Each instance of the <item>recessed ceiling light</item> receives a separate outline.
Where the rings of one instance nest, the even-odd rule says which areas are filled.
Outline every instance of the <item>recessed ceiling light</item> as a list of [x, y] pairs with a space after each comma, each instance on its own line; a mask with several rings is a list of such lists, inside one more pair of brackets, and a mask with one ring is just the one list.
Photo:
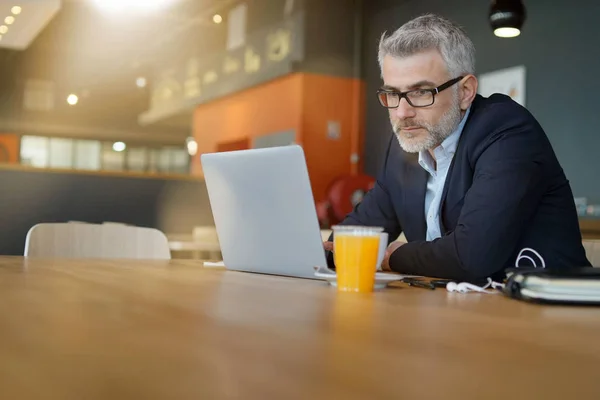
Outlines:
[[70, 94], [67, 98], [67, 103], [70, 105], [76, 105], [78, 102], [78, 96], [74, 94]]
[[7, 25], [11, 25], [12, 24], [15, 22], [15, 17], [11, 16], [7, 16], [4, 21]]
[[20, 6], [14, 6], [11, 8], [11, 12], [15, 15], [19, 15], [21, 13], [22, 9]]
[[0, 34], [6, 34], [8, 31], [8, 27], [5, 25], [1, 25], [0, 28]]
[[93, 0], [98, 7], [108, 11], [119, 12], [130, 10], [137, 11], [157, 11], [170, 5], [175, 0]]
[[140, 88], [142, 88], [146, 87], [147, 83], [147, 81], [145, 77], [138, 77], [136, 80], [136, 86]]
[[115, 142], [112, 147], [113, 147], [113, 150], [117, 152], [121, 152], [125, 150], [126, 148], [126, 144], [123, 142]]
[[213, 22], [217, 24], [220, 24], [223, 20], [222, 16], [219, 14], [215, 14], [213, 17]]

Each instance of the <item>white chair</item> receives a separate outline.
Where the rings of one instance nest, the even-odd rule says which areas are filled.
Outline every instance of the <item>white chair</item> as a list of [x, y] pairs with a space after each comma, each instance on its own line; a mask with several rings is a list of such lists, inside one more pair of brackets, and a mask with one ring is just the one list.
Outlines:
[[27, 234], [24, 253], [25, 257], [48, 258], [93, 258], [116, 259], [158, 259], [167, 260], [171, 258], [167, 237], [157, 229], [111, 224], [48, 223], [44, 223], [33, 226]]

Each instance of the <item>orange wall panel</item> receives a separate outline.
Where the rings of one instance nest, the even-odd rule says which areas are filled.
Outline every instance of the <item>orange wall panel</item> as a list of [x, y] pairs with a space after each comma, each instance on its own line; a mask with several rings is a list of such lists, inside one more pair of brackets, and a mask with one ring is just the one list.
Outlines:
[[[193, 119], [193, 135], [198, 144], [198, 154], [217, 152], [218, 143], [249, 139], [259, 136], [287, 130], [295, 130], [298, 137], [301, 137], [302, 95], [302, 74], [292, 74], [226, 97], [199, 106], [195, 111]], [[200, 161], [198, 156], [193, 159], [193, 172], [200, 173]]]
[[244, 150], [251, 148], [250, 140], [248, 138], [238, 139], [238, 140], [222, 142], [217, 143], [216, 151], [219, 152], [235, 151]]
[[20, 149], [20, 139], [19, 135], [13, 134], [0, 134], [0, 162], [9, 163], [14, 164], [19, 163], [20, 157], [19, 153]]
[[[356, 93], [356, 88], [361, 86], [360, 80], [355, 79], [305, 74], [303, 108], [304, 117], [303, 124], [303, 147], [306, 154], [307, 164], [316, 201], [325, 200], [327, 187], [338, 176], [352, 173], [351, 155], [354, 151], [360, 154], [359, 148], [353, 148], [359, 140], [353, 137], [363, 131], [360, 118], [355, 115], [356, 109], [354, 105], [360, 93]], [[337, 121], [340, 125], [340, 136], [336, 139], [328, 138], [328, 121]]]
[[[252, 139], [264, 135], [290, 130], [295, 130], [297, 143], [303, 145], [314, 196], [317, 202], [325, 199], [328, 186], [338, 176], [357, 173], [360, 169], [360, 163], [352, 163], [350, 158], [353, 153], [362, 155], [364, 108], [364, 83], [357, 79], [320, 75], [296, 73], [200, 106], [195, 110], [193, 122], [193, 132], [198, 145], [199, 154], [220, 151], [228, 148], [227, 143], [252, 143]], [[328, 121], [337, 121], [340, 125], [340, 137], [333, 139], [328, 137]], [[199, 157], [195, 157], [192, 163], [192, 173], [201, 174]]]

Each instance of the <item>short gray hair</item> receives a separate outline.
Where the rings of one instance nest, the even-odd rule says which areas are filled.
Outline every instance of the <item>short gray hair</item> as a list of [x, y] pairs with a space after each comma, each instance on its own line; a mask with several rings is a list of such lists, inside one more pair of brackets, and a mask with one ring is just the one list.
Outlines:
[[383, 60], [388, 55], [400, 58], [410, 56], [420, 52], [436, 48], [441, 54], [451, 78], [457, 77], [464, 74], [475, 74], [475, 48], [472, 42], [461, 27], [442, 17], [432, 14], [425, 14], [406, 23], [388, 37], [385, 31], [380, 40], [378, 57], [381, 70], [383, 67]]

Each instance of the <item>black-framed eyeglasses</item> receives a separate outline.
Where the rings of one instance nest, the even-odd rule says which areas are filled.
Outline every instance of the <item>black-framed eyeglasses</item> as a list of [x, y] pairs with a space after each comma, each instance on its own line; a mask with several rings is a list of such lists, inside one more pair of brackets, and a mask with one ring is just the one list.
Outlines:
[[376, 92], [380, 103], [384, 107], [390, 109], [399, 107], [400, 102], [402, 98], [405, 98], [409, 105], [413, 107], [424, 107], [431, 106], [435, 100], [435, 95], [450, 87], [464, 78], [461, 76], [448, 81], [436, 88], [428, 89], [419, 89], [402, 92], [381, 89]]

